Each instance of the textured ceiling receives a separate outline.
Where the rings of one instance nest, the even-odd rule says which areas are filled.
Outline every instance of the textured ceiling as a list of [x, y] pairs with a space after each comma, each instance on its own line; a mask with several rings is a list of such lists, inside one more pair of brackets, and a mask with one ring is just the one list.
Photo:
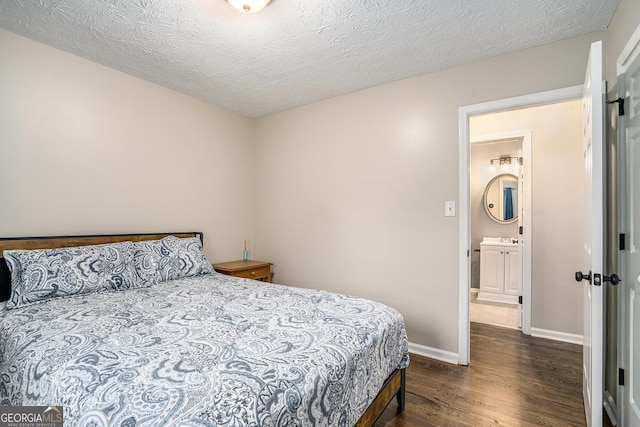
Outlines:
[[257, 117], [360, 89], [606, 28], [619, 0], [275, 0], [262, 12], [254, 15], [242, 14], [233, 9], [223, 0], [0, 0], [0, 27], [10, 31], [251, 117]]

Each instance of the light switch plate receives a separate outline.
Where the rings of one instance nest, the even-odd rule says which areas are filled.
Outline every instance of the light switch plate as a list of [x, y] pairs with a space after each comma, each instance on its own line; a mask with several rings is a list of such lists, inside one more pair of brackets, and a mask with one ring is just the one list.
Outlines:
[[454, 217], [456, 216], [455, 209], [455, 201], [445, 201], [445, 216], [450, 217]]

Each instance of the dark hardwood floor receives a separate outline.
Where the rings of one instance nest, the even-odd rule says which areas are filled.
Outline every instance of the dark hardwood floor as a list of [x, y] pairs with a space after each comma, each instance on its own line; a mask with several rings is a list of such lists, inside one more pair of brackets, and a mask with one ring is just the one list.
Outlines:
[[[406, 408], [403, 413], [397, 415], [397, 403], [393, 401], [374, 425], [375, 427], [434, 426], [523, 426], [586, 426], [583, 406], [581, 366], [582, 362], [582, 346], [527, 336], [516, 330], [475, 323], [471, 323], [471, 364], [467, 366], [458, 366], [414, 355], [407, 370]], [[605, 415], [605, 426], [610, 425]]]

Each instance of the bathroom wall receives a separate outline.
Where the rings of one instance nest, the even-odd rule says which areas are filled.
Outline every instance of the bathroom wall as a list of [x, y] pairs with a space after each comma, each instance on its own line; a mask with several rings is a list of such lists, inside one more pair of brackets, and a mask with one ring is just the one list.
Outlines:
[[475, 251], [479, 249], [483, 236], [500, 237], [512, 237], [517, 238], [517, 221], [510, 224], [500, 224], [491, 219], [485, 210], [483, 199], [485, 189], [490, 180], [496, 176], [505, 173], [519, 175], [513, 164], [509, 170], [502, 170], [498, 164], [493, 172], [489, 168], [490, 160], [503, 156], [518, 157], [522, 156], [522, 144], [520, 140], [505, 142], [475, 143], [471, 145], [470, 154], [470, 203], [471, 225], [471, 246], [472, 250], [471, 261], [471, 285], [474, 289], [479, 287], [479, 279], [480, 253]]

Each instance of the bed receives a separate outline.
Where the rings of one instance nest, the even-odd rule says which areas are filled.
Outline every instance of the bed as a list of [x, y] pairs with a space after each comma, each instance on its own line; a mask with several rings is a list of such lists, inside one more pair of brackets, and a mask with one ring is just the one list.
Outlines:
[[[322, 426], [371, 426], [393, 398], [397, 398], [399, 413], [404, 409], [405, 369], [409, 362], [403, 317], [394, 309], [369, 300], [321, 291], [276, 285], [223, 275], [212, 270], [202, 251], [202, 232], [0, 239], [0, 302], [0, 329], [0, 404], [10, 406], [63, 406], [65, 425], [74, 426]], [[86, 281], [79, 280], [75, 268], [81, 269]], [[43, 288], [44, 276], [55, 277]]]

